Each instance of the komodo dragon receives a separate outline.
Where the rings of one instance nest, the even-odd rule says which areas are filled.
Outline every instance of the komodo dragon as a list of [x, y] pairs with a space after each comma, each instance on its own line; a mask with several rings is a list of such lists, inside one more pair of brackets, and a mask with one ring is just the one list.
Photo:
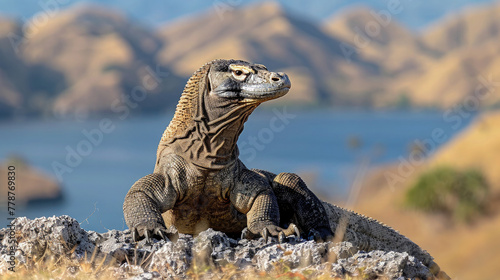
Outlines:
[[279, 72], [269, 72], [265, 66], [238, 60], [214, 60], [204, 65], [192, 75], [185, 86], [173, 118], [163, 134], [158, 147], [156, 165], [153, 173], [138, 180], [126, 195], [123, 208], [125, 220], [132, 232], [134, 240], [151, 237], [176, 239], [176, 235], [167, 229], [174, 225], [181, 233], [196, 234], [208, 228], [224, 232], [231, 235], [240, 234], [245, 238], [276, 236], [281, 243], [287, 235], [304, 233], [318, 240], [332, 239], [337, 228], [345, 228], [335, 233], [341, 239], [352, 242], [358, 249], [367, 251], [378, 249], [407, 252], [427, 265], [435, 264], [429, 254], [407, 238], [391, 228], [372, 219], [319, 200], [296, 174], [288, 173], [274, 174], [263, 170], [248, 169], [238, 158], [237, 140], [248, 117], [259, 104], [283, 96], [289, 91], [291, 84], [286, 74]]

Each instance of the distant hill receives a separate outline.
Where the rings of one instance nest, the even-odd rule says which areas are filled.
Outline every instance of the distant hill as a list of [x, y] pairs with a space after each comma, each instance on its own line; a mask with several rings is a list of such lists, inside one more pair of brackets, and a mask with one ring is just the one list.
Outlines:
[[[65, 115], [74, 111], [86, 113], [106, 113], [122, 106], [126, 106], [124, 98], [137, 99], [141, 104], [136, 110], [149, 111], [163, 110], [157, 104], [170, 104], [177, 99], [181, 81], [164, 65], [158, 64], [155, 59], [156, 53], [162, 46], [162, 42], [149, 30], [136, 23], [131, 21], [116, 11], [104, 9], [102, 7], [85, 5], [75, 7], [59, 14], [36, 32], [23, 46], [23, 56], [26, 62], [32, 65], [42, 64], [60, 73], [64, 73], [66, 86], [53, 102], [53, 112], [57, 115]], [[170, 74], [165, 77], [155, 74], [157, 68]], [[144, 79], [149, 79], [148, 84], [144, 84]], [[147, 95], [143, 101], [143, 94]]]
[[28, 65], [19, 54], [17, 49], [13, 45], [13, 40], [10, 35], [21, 33], [21, 25], [12, 19], [0, 18], [0, 117], [3, 116], [38, 114], [44, 110], [45, 106], [46, 98], [38, 98], [31, 93], [42, 91], [44, 88], [53, 86], [53, 77], [51, 72], [46, 69], [41, 65]]
[[20, 110], [24, 102], [22, 93], [26, 90], [21, 88], [21, 86], [26, 80], [26, 74], [27, 70], [22, 61], [16, 54], [10, 43], [8, 36], [9, 33], [18, 31], [20, 27], [16, 22], [6, 19], [0, 17], [0, 116], [5, 116], [12, 115], [15, 110]]
[[[446, 108], [469, 105], [474, 110], [484, 107], [498, 106], [500, 102], [500, 90], [495, 90], [491, 87], [497, 87], [500, 79], [499, 55], [500, 45], [500, 3], [484, 6], [480, 6], [451, 15], [430, 27], [421, 34], [414, 34], [399, 24], [392, 18], [386, 23], [385, 18], [377, 19], [376, 12], [363, 7], [346, 11], [342, 14], [336, 15], [323, 26], [326, 31], [353, 45], [362, 57], [378, 64], [390, 78], [385, 81], [384, 93], [379, 95], [373, 106], [384, 107], [399, 100], [404, 97], [412, 106]], [[374, 35], [367, 33], [367, 28], [372, 28]], [[379, 30], [373, 27], [374, 23], [378, 24]], [[485, 84], [484, 80], [493, 81]], [[491, 90], [491, 94], [484, 93]]]
[[323, 24], [323, 30], [332, 36], [338, 37], [350, 47], [350, 51], [359, 54], [362, 58], [379, 66], [381, 70], [381, 91], [374, 96], [372, 89], [369, 94], [373, 96], [371, 105], [377, 107], [401, 106], [405, 104], [397, 104], [405, 97], [409, 97], [407, 91], [403, 88], [405, 81], [417, 78], [425, 72], [428, 66], [433, 60], [419, 36], [401, 24], [389, 14], [390, 17], [380, 16], [376, 11], [362, 6], [346, 10], [340, 14], [335, 14]]
[[434, 167], [439, 166], [451, 166], [455, 168], [462, 169], [470, 168], [479, 170], [484, 173], [486, 177], [496, 193], [500, 194], [500, 172], [498, 172], [500, 165], [500, 128], [498, 125], [500, 122], [500, 112], [494, 112], [479, 116], [472, 125], [458, 135], [433, 155], [430, 161], [430, 165]]
[[493, 40], [497, 41], [500, 34], [500, 3], [473, 7], [465, 11], [457, 12], [448, 15], [440, 21], [434, 24], [425, 30], [422, 37], [425, 43], [434, 50], [440, 54], [444, 54], [465, 47], [479, 47], [483, 44]]
[[[367, 175], [360, 192], [360, 196], [352, 207], [356, 211], [377, 219], [395, 228], [429, 252], [444, 271], [453, 279], [496, 279], [499, 271], [498, 264], [498, 252], [494, 248], [500, 248], [500, 241], [498, 237], [500, 233], [500, 175], [499, 171], [500, 155], [500, 111], [486, 113], [480, 116], [466, 129], [460, 133], [429, 157], [425, 164], [413, 166], [416, 171], [410, 172], [399, 164], [395, 164], [379, 167]], [[459, 170], [474, 168], [484, 174], [490, 186], [489, 202], [487, 206], [486, 215], [475, 219], [472, 224], [453, 224], [448, 220], [441, 216], [408, 209], [402, 206], [407, 190], [421, 173], [438, 166], [446, 166]], [[405, 180], [392, 187], [387, 177], [389, 173], [403, 175]]]
[[340, 14], [335, 14], [328, 20], [324, 23], [323, 27], [326, 32], [332, 36], [336, 36], [353, 47], [357, 53], [366, 59], [381, 66], [387, 74], [392, 75], [414, 70], [421, 67], [421, 64], [426, 63], [425, 56], [421, 54], [424, 52], [419, 38], [411, 31], [391, 17], [389, 18], [382, 18], [377, 22], [377, 12], [364, 6], [359, 6], [345, 11]]
[[[128, 18], [116, 10], [94, 5], [75, 5], [54, 15], [45, 23], [31, 30], [11, 19], [0, 18], [0, 116], [44, 115], [60, 117], [91, 116], [102, 114], [144, 113], [164, 111], [175, 106], [185, 81], [196, 69], [209, 60], [217, 58], [237, 58], [265, 64], [271, 69], [287, 72], [292, 80], [292, 90], [286, 97], [272, 103], [288, 103], [313, 106], [394, 108], [423, 107], [451, 108], [456, 105], [478, 108], [500, 106], [500, 91], [495, 89], [500, 79], [499, 33], [500, 29], [500, 5], [481, 6], [444, 19], [417, 35], [391, 16], [389, 20], [380, 17], [379, 11], [360, 6], [333, 15], [320, 26], [290, 13], [279, 4], [265, 2], [235, 8], [220, 14], [214, 9], [169, 23], [154, 30]], [[487, 90], [478, 90], [486, 82]]]
[[468, 98], [477, 100], [483, 107], [500, 106], [500, 89], [499, 91], [500, 80], [500, 4], [483, 6], [459, 13], [436, 24], [422, 34], [422, 40], [433, 52], [434, 63], [428, 64], [423, 74], [410, 81], [406, 81], [408, 85], [405, 89], [417, 105], [435, 106], [448, 108], [456, 104], [464, 105]]
[[[0, 162], [0, 176], [3, 178], [8, 178], [9, 166], [15, 166], [15, 207], [18, 211], [28, 204], [38, 202], [47, 202], [52, 204], [63, 200], [64, 196], [62, 186], [58, 183], [56, 179], [42, 171], [32, 166], [22, 158], [15, 156], [11, 156], [4, 161]], [[8, 204], [8, 198], [13, 196], [7, 194], [0, 197], [0, 206], [6, 208], [14, 205]]]
[[[10, 83], [0, 83], [0, 97], [7, 108], [1, 110], [4, 115], [30, 112], [61, 117], [88, 116], [105, 113], [115, 113], [123, 117], [125, 111], [138, 113], [163, 111], [174, 106], [182, 89], [183, 80], [175, 75], [168, 67], [157, 62], [155, 57], [163, 42], [148, 29], [135, 22], [129, 20], [118, 12], [97, 6], [78, 5], [73, 8], [63, 11], [30, 34], [23, 33], [20, 26], [8, 20], [4, 20], [7, 24], [2, 24], [3, 29], [7, 26], [13, 26], [0, 34], [0, 54], [7, 59], [0, 59], [0, 69], [5, 68], [11, 77], [4, 78]], [[18, 48], [17, 54], [11, 44], [13, 33], [16, 37], [14, 41]]]

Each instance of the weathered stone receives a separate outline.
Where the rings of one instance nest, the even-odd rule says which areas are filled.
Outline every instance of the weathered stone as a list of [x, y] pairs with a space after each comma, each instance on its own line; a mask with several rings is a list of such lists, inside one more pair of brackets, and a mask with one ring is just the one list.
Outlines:
[[[122, 231], [112, 230], [102, 234], [81, 229], [77, 221], [68, 216], [31, 219], [19, 218], [14, 221], [16, 239], [18, 243], [18, 249], [15, 256], [19, 263], [28, 264], [43, 255], [55, 255], [73, 260], [94, 254], [99, 260], [106, 256], [111, 274], [117, 278], [150, 279], [187, 279], [189, 270], [206, 270], [202, 279], [210, 279], [214, 272], [210, 269], [229, 265], [241, 270], [272, 272], [276, 266], [285, 266], [293, 272], [301, 273], [307, 271], [308, 275], [334, 277], [360, 276], [370, 279], [382, 276], [390, 279], [407, 278], [426, 278], [431, 276], [429, 269], [414, 257], [404, 252], [383, 251], [357, 252], [351, 243], [347, 242], [334, 243], [330, 242], [318, 243], [301, 239], [289, 238], [287, 243], [279, 244], [274, 237], [266, 244], [263, 238], [252, 240], [237, 240], [230, 238], [224, 233], [209, 229], [194, 237], [184, 234], [179, 234], [179, 240], [174, 243], [167, 240], [132, 243], [132, 237], [129, 230]], [[9, 229], [0, 229], [0, 274], [8, 273], [10, 255], [8, 245]]]
[[[23, 217], [15, 219], [12, 224], [15, 229], [15, 238], [18, 244], [17, 249], [17, 253], [21, 253], [23, 257], [30, 258], [39, 258], [48, 253], [56, 256], [70, 254], [80, 257], [87, 253], [92, 253], [95, 248], [95, 244], [89, 241], [88, 234], [86, 231], [80, 228], [80, 224], [74, 219], [68, 216], [63, 216], [57, 217], [53, 216], [48, 218], [39, 218], [32, 220]], [[6, 234], [2, 241], [2, 246], [8, 246], [10, 241]], [[10, 229], [3, 229], [7, 233]]]

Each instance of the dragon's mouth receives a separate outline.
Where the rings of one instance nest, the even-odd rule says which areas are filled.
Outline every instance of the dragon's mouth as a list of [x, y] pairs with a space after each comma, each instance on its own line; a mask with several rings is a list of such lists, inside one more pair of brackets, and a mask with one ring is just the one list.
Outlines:
[[272, 83], [260, 84], [242, 84], [241, 89], [240, 96], [244, 98], [253, 99], [264, 99], [268, 100], [280, 97], [284, 95], [288, 92], [291, 87], [291, 84], [289, 80], [287, 75], [281, 75], [279, 79], [273, 80]]
[[251, 99], [267, 99], [265, 100], [278, 98], [285, 95], [289, 91], [290, 87], [282, 87], [284, 88], [272, 89], [274, 90], [258, 91], [252, 91], [242, 90], [240, 94], [241, 97]]

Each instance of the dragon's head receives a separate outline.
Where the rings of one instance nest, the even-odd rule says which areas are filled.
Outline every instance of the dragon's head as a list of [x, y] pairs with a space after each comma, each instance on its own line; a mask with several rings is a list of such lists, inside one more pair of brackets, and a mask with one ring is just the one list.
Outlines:
[[196, 165], [208, 169], [220, 169], [237, 157], [236, 142], [242, 130], [245, 122], [256, 107], [263, 102], [283, 96], [289, 91], [291, 84], [286, 74], [279, 72], [270, 72], [264, 65], [251, 63], [240, 60], [226, 60], [218, 59], [205, 64], [192, 75], [185, 87], [178, 104], [173, 118], [163, 135], [159, 145], [158, 156], [167, 144], [171, 146], [176, 152]]
[[240, 60], [216, 60], [212, 62], [207, 78], [209, 94], [219, 97], [233, 100], [241, 102], [254, 102], [259, 103], [280, 97], [284, 95], [289, 91], [291, 84], [286, 74], [281, 72], [270, 72], [263, 64], [254, 64]]

